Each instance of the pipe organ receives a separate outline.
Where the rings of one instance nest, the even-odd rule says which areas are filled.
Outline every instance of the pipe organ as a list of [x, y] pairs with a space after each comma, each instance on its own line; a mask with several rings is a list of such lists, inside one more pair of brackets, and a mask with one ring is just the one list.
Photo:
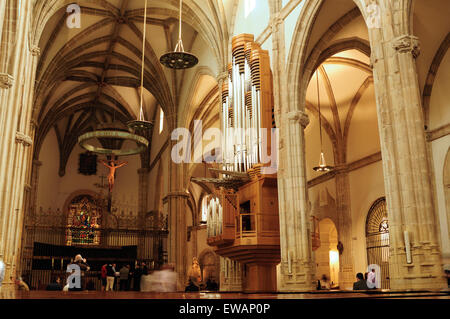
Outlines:
[[[270, 147], [270, 133], [262, 130], [274, 127], [273, 114], [273, 108], [272, 81], [269, 58], [267, 51], [261, 49], [259, 45], [253, 41], [253, 35], [247, 34], [242, 34], [232, 39], [232, 63], [228, 65], [228, 80], [223, 83], [222, 90], [222, 101], [221, 124], [224, 136], [222, 141], [223, 165], [224, 170], [239, 172], [246, 172], [255, 165], [262, 162], [263, 150], [264, 145]], [[268, 133], [265, 137], [263, 133]]]
[[222, 169], [214, 169], [222, 175], [222, 179], [197, 179], [215, 184], [216, 191], [208, 206], [207, 231], [207, 243], [214, 248], [217, 254], [242, 264], [244, 268], [244, 291], [249, 292], [276, 291], [276, 266], [280, 261], [280, 250], [277, 181], [276, 174], [264, 175], [261, 168], [271, 163], [264, 163], [271, 150], [271, 130], [274, 126], [273, 109], [272, 79], [268, 52], [261, 49], [260, 45], [255, 42], [252, 34], [242, 34], [232, 38], [232, 62], [228, 67], [228, 81], [223, 82], [222, 95], [221, 125], [223, 132], [222, 148], [223, 160]]

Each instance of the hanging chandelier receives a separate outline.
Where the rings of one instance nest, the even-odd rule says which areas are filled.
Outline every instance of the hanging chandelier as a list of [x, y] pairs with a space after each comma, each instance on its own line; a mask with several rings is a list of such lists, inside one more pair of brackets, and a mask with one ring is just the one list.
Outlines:
[[321, 149], [320, 155], [319, 166], [314, 167], [313, 169], [314, 171], [325, 172], [329, 171], [333, 169], [333, 167], [326, 164], [323, 151], [322, 136], [321, 114], [320, 100], [319, 81], [319, 69], [317, 69], [316, 72], [317, 93], [318, 99], [317, 97], [318, 103], [319, 117], [319, 121], [320, 141], [320, 151]]
[[[78, 137], [78, 142], [80, 146], [88, 151], [99, 154], [103, 154], [108, 156], [122, 156], [139, 154], [145, 151], [149, 147], [149, 142], [146, 138], [153, 127], [153, 123], [145, 120], [143, 109], [143, 96], [144, 88], [143, 84], [144, 76], [145, 49], [146, 37], [147, 7], [147, 0], [145, 0], [143, 35], [142, 53], [141, 74], [140, 99], [140, 111], [138, 120], [129, 121], [126, 129], [122, 123], [111, 122], [100, 125], [93, 131], [86, 133]], [[121, 149], [125, 141], [135, 142], [136, 146], [125, 149]], [[94, 145], [93, 140], [96, 140], [101, 146]]]
[[143, 29], [142, 53], [141, 68], [141, 74], [140, 97], [140, 108], [139, 119], [128, 122], [127, 125], [132, 132], [139, 135], [144, 136], [148, 136], [148, 132], [150, 132], [153, 127], [153, 123], [145, 120], [143, 109], [143, 104], [144, 82], [145, 51], [146, 37], [147, 13], [147, 0], [145, 0], [144, 18]]
[[178, 41], [173, 52], [169, 52], [161, 56], [160, 63], [169, 68], [174, 69], [185, 69], [194, 67], [198, 62], [198, 58], [192, 54], [184, 51], [184, 48], [181, 35], [182, 23], [182, 0], [180, 0], [179, 13], [179, 34]]

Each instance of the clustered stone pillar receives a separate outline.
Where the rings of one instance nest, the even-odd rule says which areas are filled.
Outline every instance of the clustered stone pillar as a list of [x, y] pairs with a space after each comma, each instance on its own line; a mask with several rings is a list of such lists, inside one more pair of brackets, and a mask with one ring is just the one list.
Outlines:
[[232, 260], [228, 258], [220, 257], [220, 291], [243, 291], [242, 270], [242, 265], [238, 262]]
[[341, 289], [352, 288], [355, 280], [355, 276], [353, 264], [352, 232], [352, 223], [350, 203], [350, 187], [348, 174], [345, 169], [341, 170], [337, 167], [336, 168], [337, 172], [335, 176], [336, 191], [336, 205], [338, 225], [337, 224], [338, 234], [338, 240], [342, 245], [343, 249], [339, 257], [339, 285]]
[[[140, 230], [145, 230], [146, 222], [145, 224], [145, 219], [147, 211], [147, 202], [149, 187], [149, 176], [150, 170], [147, 168], [139, 168], [138, 171], [139, 178], [138, 199], [138, 226]], [[150, 256], [143, 256], [145, 249], [144, 250], [145, 241], [143, 235], [138, 242], [138, 247], [137, 258], [140, 259], [147, 258]]]
[[[23, 202], [25, 182], [30, 154], [29, 147], [31, 146], [34, 132], [30, 124], [32, 96], [37, 58], [39, 50], [28, 43], [28, 34], [30, 30], [32, 3], [28, 1], [7, 1], [0, 8], [1, 26], [0, 85], [0, 129], [2, 133], [0, 140], [0, 176], [2, 176], [2, 183], [0, 183], [0, 257], [4, 260], [6, 267], [5, 277], [2, 289], [9, 289], [13, 287], [20, 248], [20, 243], [23, 218]], [[19, 17], [17, 13], [20, 9], [22, 13]]]
[[[404, 16], [398, 11], [383, 15], [384, 20], [382, 28], [369, 30], [371, 39], [372, 53], [371, 59], [373, 64], [383, 165], [389, 222], [390, 238], [390, 289], [438, 289], [446, 287], [442, 266], [441, 252], [438, 241], [436, 219], [432, 196], [431, 171], [428, 164], [422, 108], [415, 59], [419, 55], [420, 49], [418, 38], [409, 34], [399, 35], [397, 30], [405, 30], [397, 26], [400, 22], [391, 21], [389, 17], [394, 20], [400, 19]], [[405, 231], [408, 235], [411, 249], [411, 263], [407, 262], [405, 239]], [[382, 10], [401, 10], [383, 2]]]
[[308, 205], [306, 173], [304, 129], [309, 122], [307, 114], [301, 111], [293, 111], [282, 117], [282, 127], [286, 128], [285, 132], [281, 134], [281, 140], [279, 149], [280, 167], [278, 174], [278, 186], [279, 198], [281, 261], [280, 274], [281, 274], [279, 291], [292, 291], [309, 290], [315, 288], [315, 265], [312, 254], [310, 221]]
[[[177, 164], [170, 158], [169, 169], [169, 192], [163, 200], [163, 202], [167, 202], [168, 212], [168, 226], [169, 230], [168, 253], [168, 257], [169, 263], [173, 263], [178, 276], [177, 287], [178, 291], [184, 291], [187, 275], [187, 238], [186, 215], [187, 200], [189, 199], [189, 195], [186, 191], [185, 185], [183, 183], [185, 180], [185, 173], [184, 164]], [[176, 126], [174, 116], [168, 115], [166, 120], [173, 124], [168, 126], [172, 128]], [[169, 149], [171, 153], [177, 141], [171, 140]]]
[[[37, 200], [37, 196], [39, 176], [39, 171], [42, 166], [42, 162], [37, 160], [32, 160], [31, 178], [30, 193], [29, 197], [25, 199], [24, 210], [24, 219], [22, 237], [22, 250], [21, 254], [20, 269], [22, 273], [26, 272], [27, 270], [31, 270], [31, 263], [33, 255], [33, 250], [35, 231], [34, 227], [36, 222]], [[27, 226], [32, 226], [28, 229]]]

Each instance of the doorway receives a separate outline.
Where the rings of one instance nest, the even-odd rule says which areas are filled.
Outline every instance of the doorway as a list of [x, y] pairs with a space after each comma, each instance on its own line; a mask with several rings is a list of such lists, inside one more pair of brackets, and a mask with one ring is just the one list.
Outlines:
[[366, 222], [366, 234], [367, 256], [367, 261], [368, 265], [376, 264], [380, 267], [381, 285], [382, 289], [390, 289], [389, 268], [389, 227], [385, 197], [383, 197], [378, 199], [374, 202], [369, 210]]

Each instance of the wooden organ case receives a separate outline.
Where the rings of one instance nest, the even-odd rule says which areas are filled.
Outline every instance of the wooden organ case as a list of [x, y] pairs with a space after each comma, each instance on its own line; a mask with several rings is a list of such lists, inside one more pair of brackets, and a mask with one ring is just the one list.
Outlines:
[[[272, 77], [268, 52], [261, 49], [260, 45], [255, 42], [252, 34], [242, 34], [232, 38], [232, 53], [233, 61], [228, 67], [228, 80], [222, 86], [222, 104], [221, 125], [224, 136], [222, 148], [223, 168], [216, 170], [223, 176], [221, 180], [210, 181], [216, 185], [216, 198], [211, 200], [208, 209], [208, 236], [207, 241], [219, 255], [239, 262], [244, 265], [243, 287], [245, 292], [272, 292], [277, 291], [276, 266], [280, 261], [280, 249], [277, 180], [276, 172], [269, 174], [263, 170], [270, 165], [265, 156], [271, 154], [271, 129], [275, 127], [273, 113]], [[235, 128], [247, 130], [247, 134], [239, 134]], [[265, 130], [266, 134], [261, 133]]]

